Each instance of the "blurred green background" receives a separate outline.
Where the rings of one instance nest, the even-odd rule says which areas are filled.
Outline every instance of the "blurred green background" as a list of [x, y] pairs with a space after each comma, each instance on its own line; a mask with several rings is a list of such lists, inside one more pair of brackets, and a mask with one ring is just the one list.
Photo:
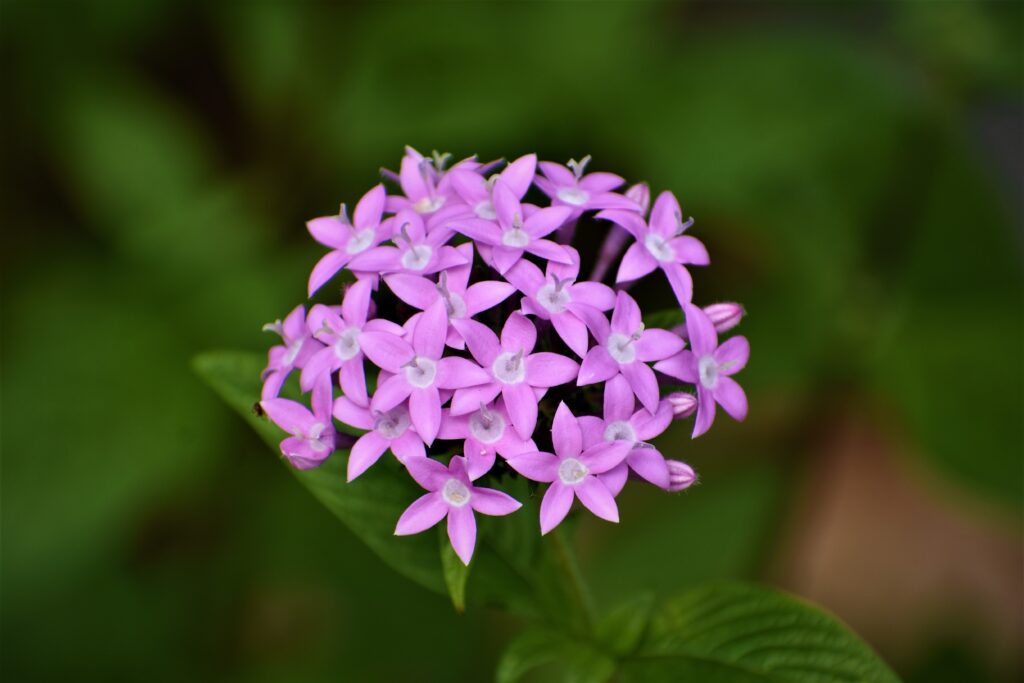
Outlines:
[[259, 329], [303, 299], [306, 274], [320, 253], [302, 223], [361, 196], [382, 165], [396, 169], [404, 144], [492, 158], [535, 151], [552, 161], [593, 154], [595, 167], [676, 191], [712, 254], [713, 267], [695, 271], [697, 301], [741, 300], [754, 357], [740, 378], [751, 398], [751, 418], [742, 426], [722, 420], [708, 436], [691, 443], [684, 424], [662, 439], [663, 451], [693, 463], [704, 483], [684, 495], [668, 496], [635, 485], [623, 495], [620, 527], [583, 519], [580, 539], [585, 570], [604, 606], [638, 587], [665, 594], [709, 577], [763, 580], [819, 601], [849, 622], [909, 681], [1021, 681], [1022, 453], [1022, 4], [1018, 2], [376, 3], [4, 2], [0, 6], [3, 81], [2, 418], [2, 676], [5, 681], [489, 681], [500, 646], [517, 624], [490, 612], [455, 615], [446, 600], [416, 587], [385, 567], [307, 493], [188, 368], [191, 355], [210, 348], [264, 349], [273, 341]]

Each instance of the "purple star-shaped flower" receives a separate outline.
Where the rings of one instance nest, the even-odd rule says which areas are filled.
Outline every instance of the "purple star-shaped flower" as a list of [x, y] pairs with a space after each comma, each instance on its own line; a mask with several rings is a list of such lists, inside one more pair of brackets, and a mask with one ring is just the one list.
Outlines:
[[552, 438], [555, 454], [540, 452], [521, 454], [508, 459], [509, 465], [519, 473], [534, 481], [551, 483], [542, 500], [540, 512], [540, 525], [542, 534], [546, 534], [564, 520], [575, 496], [594, 514], [609, 521], [618, 522], [618, 511], [613, 494], [597, 475], [607, 472], [621, 463], [633, 445], [624, 441], [604, 441], [584, 450], [582, 430], [578, 421], [564, 403], [560, 403], [553, 421]]
[[615, 302], [615, 293], [611, 288], [599, 282], [577, 282], [579, 267], [579, 256], [575, 249], [566, 247], [573, 257], [571, 265], [549, 262], [545, 274], [534, 264], [524, 259], [511, 268], [504, 276], [524, 294], [521, 305], [522, 312], [551, 322], [555, 330], [564, 342], [582, 359], [586, 354], [589, 344], [589, 336], [584, 320], [586, 314], [580, 312], [583, 307], [591, 309], [588, 313], [592, 316], [612, 308]]
[[386, 194], [382, 184], [378, 184], [363, 196], [357, 204], [354, 214], [354, 221], [349, 219], [344, 203], [339, 215], [316, 218], [307, 223], [307, 228], [316, 241], [333, 249], [318, 261], [311, 272], [308, 283], [308, 293], [310, 297], [356, 256], [390, 238], [390, 228], [381, 222], [386, 199]]
[[487, 372], [468, 359], [453, 357], [442, 358], [448, 322], [443, 301], [438, 301], [420, 315], [413, 328], [411, 344], [399, 335], [386, 332], [364, 331], [361, 340], [362, 351], [377, 366], [392, 375], [380, 383], [371, 401], [371, 409], [381, 412], [387, 412], [409, 398], [411, 420], [419, 434], [428, 445], [434, 441], [440, 426], [442, 398], [438, 389], [458, 389], [485, 383], [490, 379]]
[[302, 370], [299, 383], [303, 391], [307, 391], [324, 375], [330, 375], [340, 368], [340, 386], [345, 394], [360, 405], [367, 406], [369, 401], [367, 392], [361, 340], [364, 330], [402, 335], [402, 328], [395, 323], [381, 319], [367, 320], [373, 283], [368, 279], [362, 279], [349, 286], [345, 293], [340, 315], [330, 308], [321, 304], [315, 305], [308, 316], [308, 326], [314, 333], [314, 337], [327, 345], [312, 355]]
[[302, 369], [311, 357], [322, 348], [322, 344], [313, 338], [307, 326], [304, 306], [299, 305], [285, 319], [283, 323], [279, 320], [264, 326], [264, 331], [272, 331], [280, 335], [285, 344], [273, 346], [268, 352], [268, 364], [261, 374], [263, 383], [261, 398], [266, 399], [277, 397], [283, 384], [294, 368]]
[[488, 374], [488, 381], [469, 388], [457, 390], [452, 400], [452, 415], [462, 415], [478, 409], [481, 404], [490, 404], [500, 392], [513, 425], [521, 438], [527, 439], [532, 436], [537, 420], [539, 398], [547, 388], [572, 381], [579, 369], [579, 364], [565, 356], [548, 352], [533, 353], [537, 335], [536, 329], [532, 322], [519, 313], [512, 313], [503, 327], [500, 340], [489, 328], [474, 320], [458, 320], [454, 322], [465, 340], [472, 355]]
[[456, 249], [446, 244], [452, 233], [448, 228], [441, 226], [428, 230], [421, 216], [413, 211], [406, 210], [387, 220], [395, 230], [392, 240], [396, 246], [379, 246], [361, 253], [349, 262], [348, 269], [357, 273], [384, 273], [401, 272], [417, 274], [432, 274], [464, 263], [465, 259]]
[[[516, 290], [509, 282], [493, 281], [482, 281], [468, 285], [473, 265], [473, 243], [465, 243], [455, 248], [465, 258], [465, 263], [440, 272], [436, 283], [424, 277], [405, 273], [398, 273], [385, 276], [385, 281], [393, 293], [401, 300], [413, 307], [424, 310], [440, 299], [444, 301], [450, 320], [471, 318], [503, 301]], [[463, 349], [465, 345], [455, 326], [449, 326], [446, 344], [457, 349]]]
[[570, 160], [566, 166], [551, 162], [540, 162], [539, 166], [542, 177], [536, 178], [534, 182], [543, 192], [551, 198], [554, 205], [568, 206], [572, 209], [572, 218], [576, 218], [586, 210], [601, 209], [612, 209], [637, 210], [637, 206], [632, 200], [612, 191], [624, 184], [625, 180], [617, 175], [605, 172], [583, 174], [592, 157], [588, 155], [579, 161]]
[[292, 465], [299, 469], [310, 469], [318, 466], [334, 451], [336, 442], [336, 432], [332, 422], [331, 407], [331, 388], [329, 379], [325, 377], [313, 388], [311, 401], [312, 412], [302, 404], [288, 399], [278, 398], [263, 399], [259, 405], [269, 418], [279, 427], [293, 435], [281, 441], [280, 448], [282, 453]]
[[[537, 451], [537, 446], [531, 438], [523, 439], [512, 426], [510, 417], [501, 400], [489, 406], [482, 403], [476, 411], [462, 415], [452, 415], [450, 410], [443, 411], [442, 423], [438, 435], [439, 439], [466, 439], [465, 454], [482, 452], [492, 460], [496, 452], [506, 459], [520, 453]], [[471, 450], [471, 444], [475, 446], [475, 450]]]
[[398, 521], [395, 531], [395, 535], [408, 535], [421, 532], [435, 525], [447, 516], [447, 530], [452, 547], [463, 562], [468, 565], [473, 555], [476, 539], [476, 523], [474, 512], [494, 516], [508, 515], [520, 508], [521, 504], [510, 496], [498, 490], [474, 486], [473, 481], [483, 473], [474, 472], [462, 456], [454, 456], [447, 467], [432, 458], [417, 458], [407, 460], [405, 464], [410, 474], [428, 493], [420, 497], [407, 508]]
[[707, 431], [714, 421], [717, 401], [736, 421], [745, 419], [748, 408], [747, 398], [742, 388], [731, 376], [745, 367], [749, 358], [749, 342], [742, 336], [732, 337], [719, 347], [716, 329], [706, 313], [696, 306], [688, 304], [683, 307], [691, 348], [656, 364], [655, 369], [665, 374], [697, 386], [697, 414], [692, 437], [696, 438]]
[[619, 291], [610, 324], [603, 314], [595, 316], [586, 315], [586, 321], [598, 344], [589, 350], [582, 363], [577, 381], [579, 386], [606, 381], [621, 373], [628, 382], [634, 393], [648, 411], [654, 412], [658, 409], [659, 391], [656, 377], [653, 371], [646, 363], [666, 359], [682, 350], [685, 344], [679, 337], [666, 330], [644, 328], [640, 310], [634, 299], [624, 292]]
[[409, 210], [425, 215], [438, 213], [455, 195], [450, 182], [450, 174], [457, 170], [475, 171], [481, 166], [474, 157], [462, 160], [446, 171], [444, 167], [449, 156], [435, 154], [433, 158], [425, 157], [412, 147], [407, 146], [400, 167], [398, 178], [404, 196], [388, 196], [387, 210], [394, 213]]
[[658, 196], [652, 209], [649, 222], [645, 222], [639, 213], [614, 209], [602, 211], [595, 217], [613, 222], [629, 231], [636, 240], [625, 252], [616, 277], [617, 282], [633, 281], [642, 277], [659, 267], [663, 270], [680, 304], [690, 303], [692, 299], [692, 278], [683, 264], [708, 265], [710, 261], [706, 248], [698, 239], [682, 234], [693, 222], [692, 218], [683, 222], [681, 209], [677, 200], [671, 192], [665, 191]]
[[426, 455], [424, 444], [412, 425], [408, 407], [404, 403], [384, 412], [376, 412], [355, 403], [345, 396], [341, 396], [334, 400], [333, 414], [339, 421], [350, 426], [368, 431], [357, 439], [351, 448], [347, 468], [347, 480], [352, 481], [376, 462], [386, 450], [391, 449], [397, 459], [401, 462]]
[[452, 186], [461, 199], [471, 208], [472, 214], [481, 219], [492, 221], [496, 219], [497, 215], [492, 195], [495, 183], [499, 180], [520, 200], [525, 195], [533, 181], [536, 169], [537, 159], [535, 153], [518, 158], [512, 162], [498, 175], [486, 178], [478, 172], [459, 169], [454, 169], [450, 174]]
[[490, 261], [494, 268], [503, 274], [523, 257], [524, 253], [530, 253], [544, 259], [567, 263], [571, 262], [571, 256], [562, 246], [544, 238], [565, 223], [572, 212], [566, 207], [533, 208], [529, 205], [523, 205], [512, 190], [500, 179], [494, 184], [493, 198], [496, 217], [494, 221], [475, 218], [468, 218], [452, 221], [451, 226], [454, 230], [491, 247]]
[[648, 442], [665, 431], [673, 419], [672, 406], [666, 401], [661, 401], [653, 414], [644, 408], [635, 411], [634, 393], [623, 376], [617, 375], [606, 383], [604, 391], [604, 417], [580, 416], [579, 421], [582, 430], [584, 448], [608, 441], [624, 441], [630, 444], [632, 449], [621, 464], [600, 476], [615, 496], [621, 491], [630, 469], [642, 478], [663, 489], [668, 489], [670, 484], [670, 472], [665, 459], [659, 451]]

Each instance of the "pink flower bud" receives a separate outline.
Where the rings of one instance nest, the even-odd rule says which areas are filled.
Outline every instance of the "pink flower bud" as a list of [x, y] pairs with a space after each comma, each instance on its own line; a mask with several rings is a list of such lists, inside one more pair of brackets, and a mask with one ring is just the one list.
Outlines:
[[646, 215], [650, 205], [650, 191], [649, 186], [645, 183], [639, 183], [632, 186], [625, 192], [625, 196], [638, 204], [641, 210], [641, 214]]
[[666, 460], [669, 470], [669, 485], [668, 490], [671, 492], [677, 492], [685, 489], [689, 487], [697, 481], [697, 476], [693, 469], [687, 464], [676, 460]]
[[695, 411], [697, 407], [697, 400], [695, 396], [691, 394], [683, 392], [677, 392], [669, 395], [668, 400], [671, 406], [673, 413], [675, 419], [683, 419], [692, 415]]
[[[708, 316], [716, 331], [720, 333], [728, 331], [737, 326], [746, 313], [739, 303], [728, 302], [724, 303], [712, 304], [703, 308], [703, 312]], [[688, 339], [687, 324], [683, 323], [672, 328], [673, 332], [684, 339]]]

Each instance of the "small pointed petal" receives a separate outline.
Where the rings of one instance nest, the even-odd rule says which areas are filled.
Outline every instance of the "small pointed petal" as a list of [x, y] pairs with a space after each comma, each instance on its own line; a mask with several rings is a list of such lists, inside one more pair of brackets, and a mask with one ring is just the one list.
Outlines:
[[636, 448], [628, 455], [626, 461], [631, 469], [642, 478], [654, 485], [664, 489], [668, 489], [670, 478], [669, 468], [664, 457], [655, 448]]
[[535, 325], [524, 316], [518, 313], [512, 313], [508, 318], [501, 332], [501, 346], [504, 351], [514, 353], [522, 350], [525, 355], [530, 355], [536, 343], [537, 334]]
[[614, 421], [629, 420], [635, 409], [634, 393], [625, 377], [618, 374], [607, 381], [605, 387], [603, 408], [605, 420]]
[[716, 407], [716, 403], [712, 392], [702, 386], [698, 386], [697, 390], [698, 406], [692, 438], [696, 438], [707, 432], [713, 423], [715, 417]]
[[521, 503], [505, 493], [494, 489], [486, 488], [474, 488], [470, 503], [475, 511], [492, 516], [504, 516], [516, 511], [521, 507]]
[[374, 428], [374, 420], [372, 415], [368, 408], [356, 404], [348, 396], [340, 396], [335, 399], [332, 412], [334, 418], [347, 425], [359, 429], [369, 430]]
[[507, 460], [510, 467], [520, 474], [533, 481], [542, 482], [552, 482], [556, 480], [559, 461], [553, 454], [538, 452], [527, 452], [512, 457]]
[[667, 330], [655, 329], [645, 330], [640, 339], [635, 342], [636, 356], [637, 360], [648, 362], [659, 361], [670, 357], [682, 351], [685, 344], [679, 336]]
[[630, 295], [623, 291], [618, 291], [611, 319], [611, 330], [629, 335], [639, 329], [642, 324], [642, 317], [639, 307], [634, 299]]
[[536, 172], [537, 158], [535, 154], [529, 154], [521, 157], [512, 162], [500, 173], [501, 182], [508, 187], [516, 197], [521, 198], [525, 195], [533, 181]]
[[377, 184], [360, 199], [356, 206], [353, 217], [353, 225], [358, 228], [373, 227], [380, 223], [386, 200], [386, 193], [382, 184]]
[[702, 242], [691, 236], [684, 235], [670, 240], [669, 245], [673, 251], [679, 263], [696, 265], [701, 266], [707, 265], [711, 262], [706, 248]]
[[436, 386], [431, 386], [424, 389], [413, 389], [410, 396], [410, 417], [417, 432], [428, 446], [432, 444], [440, 427], [441, 417], [441, 400]]
[[715, 351], [718, 345], [717, 334], [708, 316], [699, 308], [691, 304], [686, 304], [683, 306], [690, 345], [693, 352], [698, 358], [711, 354]]
[[492, 281], [482, 281], [469, 286], [465, 294], [464, 299], [466, 306], [466, 315], [470, 317], [487, 310], [502, 302], [515, 292], [515, 287], [506, 282]]
[[669, 376], [684, 382], [695, 384], [699, 381], [699, 377], [697, 365], [697, 359], [693, 352], [688, 350], [684, 350], [678, 354], [667, 359], [657, 362], [654, 366], [655, 370]]
[[568, 347], [582, 359], [586, 354], [589, 346], [589, 332], [583, 321], [571, 313], [551, 316], [551, 321], [555, 330]]
[[574, 489], [582, 504], [597, 516], [608, 521], [616, 523], [619, 521], [618, 509], [614, 498], [603, 482], [598, 477], [588, 476]]
[[404, 375], [394, 375], [379, 385], [371, 400], [371, 408], [376, 411], [388, 411], [404, 401], [408, 398], [412, 390]]
[[636, 211], [632, 211], [621, 209], [605, 209], [596, 214], [597, 219], [610, 221], [621, 227], [631, 234], [637, 241], [642, 241], [648, 232], [648, 227], [641, 216]]
[[526, 356], [525, 361], [526, 379], [530, 386], [547, 388], [569, 383], [575, 380], [580, 368], [579, 364], [565, 356], [548, 352], [541, 352]]
[[559, 458], [577, 458], [582, 451], [582, 432], [578, 421], [565, 403], [561, 402], [556, 411], [551, 430], [553, 446]]
[[350, 452], [347, 468], [347, 481], [351, 482], [373, 465], [389, 447], [389, 442], [376, 432], [371, 431], [361, 436], [353, 445]]
[[294, 434], [307, 432], [317, 420], [305, 405], [292, 400], [279, 398], [260, 401], [261, 407], [271, 421], [284, 431]]
[[731, 417], [739, 421], [746, 419], [748, 409], [748, 402], [744, 391], [740, 385], [730, 377], [720, 376], [713, 391], [715, 399]]
[[422, 440], [413, 430], [407, 429], [402, 435], [390, 442], [391, 449], [395, 456], [400, 462], [405, 463], [412, 459], [425, 458], [426, 454], [426, 450]]
[[476, 525], [474, 513], [471, 505], [465, 505], [461, 507], [452, 507], [448, 514], [448, 535], [453, 548], [460, 559], [465, 565], [469, 565], [474, 551], [476, 540]]
[[579, 370], [576, 385], [581, 386], [606, 381], [619, 373], [620, 367], [603, 346], [594, 346], [589, 350], [582, 363]]
[[409, 535], [419, 533], [434, 526], [443, 519], [450, 509], [443, 501], [440, 495], [435, 492], [424, 494], [407, 508], [398, 521], [395, 531], [395, 535]]
[[340, 372], [340, 383], [342, 390], [352, 401], [365, 406], [369, 404], [369, 398], [367, 390], [364, 363], [360, 355], [342, 364]]
[[629, 471], [629, 465], [625, 462], [623, 462], [612, 469], [597, 476], [605, 485], [608, 489], [612, 496], [617, 496], [622, 490], [627, 482]]
[[692, 394], [681, 392], [676, 392], [668, 396], [668, 401], [671, 407], [672, 413], [675, 419], [683, 419], [693, 415], [697, 408], [697, 398]]
[[351, 257], [343, 251], [334, 250], [329, 252], [322, 257], [313, 268], [309, 277], [307, 291], [309, 297], [312, 297], [318, 290], [335, 276], [339, 270], [341, 270]]
[[506, 408], [515, 429], [519, 436], [524, 439], [531, 438], [536, 426], [538, 410], [538, 401], [532, 389], [526, 382], [503, 386], [502, 393]]
[[501, 352], [501, 345], [496, 334], [491, 329], [479, 322], [467, 319], [461, 320], [457, 319], [452, 321], [452, 325], [459, 331], [465, 341], [472, 356], [482, 367], [489, 368]]
[[570, 510], [574, 496], [572, 489], [558, 482], [554, 482], [549, 487], [542, 500], [540, 511], [540, 526], [542, 535], [545, 535], [560, 524], [564, 519]]
[[564, 264], [568, 264], [572, 263], [572, 253], [561, 245], [546, 239], [534, 239], [527, 246], [525, 250], [543, 259]]
[[620, 366], [620, 371], [627, 380], [642, 405], [650, 412], [656, 411], [660, 397], [656, 375], [650, 367], [641, 362], [634, 362]]
[[691, 303], [693, 286], [692, 279], [687, 269], [677, 263], [662, 263], [661, 267], [667, 278], [675, 296], [680, 305], [685, 305]]
[[666, 460], [670, 475], [669, 485], [667, 490], [671, 492], [677, 492], [685, 489], [689, 487], [697, 481], [697, 476], [692, 467], [683, 462], [675, 460]]
[[552, 206], [535, 211], [523, 224], [523, 228], [533, 239], [540, 239], [555, 231], [567, 222], [572, 215], [573, 211], [569, 206]]
[[716, 349], [712, 356], [720, 366], [719, 370], [720, 374], [730, 376], [737, 373], [745, 367], [749, 359], [750, 348], [748, 340], [742, 336], [737, 336], [729, 339]]
[[404, 463], [409, 474], [420, 486], [429, 491], [439, 491], [450, 476], [449, 469], [436, 460], [429, 458], [413, 458]]
[[633, 444], [625, 441], [604, 441], [583, 451], [579, 458], [594, 475], [606, 472], [625, 460], [628, 454], [633, 449]]
[[491, 375], [474, 362], [464, 358], [452, 356], [443, 358], [438, 361], [435, 383], [438, 387], [445, 389], [459, 389], [483, 384], [491, 382]]
[[502, 228], [507, 230], [512, 228], [516, 221], [516, 215], [518, 215], [518, 220], [523, 220], [523, 210], [519, 200], [511, 189], [503, 182], [499, 179], [494, 185], [492, 192], [492, 198], [499, 222]]
[[629, 420], [634, 429], [638, 440], [649, 441], [662, 434], [670, 425], [674, 417], [673, 408], [669, 400], [660, 400], [657, 409], [653, 414], [644, 408], [633, 414]]
[[481, 385], [457, 389], [452, 400], [451, 409], [452, 416], [461, 416], [477, 411], [481, 404], [489, 405], [501, 391], [501, 385], [493, 381]]
[[448, 316], [444, 301], [439, 299], [423, 312], [416, 325], [413, 332], [413, 348], [418, 356], [434, 359], [439, 359], [443, 353], [448, 324]]
[[626, 250], [616, 276], [616, 282], [627, 282], [636, 280], [647, 275], [657, 268], [658, 263], [646, 248], [640, 242], [635, 242]]
[[395, 335], [383, 332], [367, 332], [362, 333], [359, 340], [363, 353], [377, 366], [391, 373], [398, 373], [402, 371], [402, 367], [412, 359], [415, 354], [412, 346], [403, 339]]
[[420, 310], [425, 310], [440, 298], [435, 283], [422, 276], [404, 273], [394, 273], [384, 277], [384, 281], [397, 298], [409, 305]]
[[314, 218], [306, 223], [307, 230], [316, 241], [335, 250], [344, 249], [352, 235], [351, 228], [341, 222], [338, 215]]
[[674, 235], [681, 221], [682, 213], [679, 203], [674, 194], [668, 191], [664, 191], [658, 195], [651, 211], [650, 222], [650, 227], [652, 231], [663, 236]]
[[606, 311], [612, 309], [615, 304], [616, 295], [614, 290], [610, 287], [600, 282], [591, 282], [590, 281], [577, 283], [571, 286], [571, 292], [574, 302], [591, 306], [600, 311]]

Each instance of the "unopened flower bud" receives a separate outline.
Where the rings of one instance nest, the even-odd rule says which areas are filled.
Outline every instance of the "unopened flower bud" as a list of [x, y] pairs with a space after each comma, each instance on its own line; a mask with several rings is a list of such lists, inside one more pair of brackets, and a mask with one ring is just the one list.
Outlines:
[[[703, 308], [704, 313], [708, 316], [716, 331], [720, 333], [728, 331], [737, 326], [746, 313], [739, 303], [728, 302], [724, 303], [712, 304]], [[672, 327], [672, 331], [684, 339], [688, 339], [688, 333], [685, 323]]]
[[675, 419], [683, 419], [689, 417], [696, 411], [697, 405], [697, 400], [695, 396], [691, 394], [683, 392], [677, 392], [669, 395], [668, 398]]
[[685, 489], [689, 487], [697, 481], [697, 476], [693, 469], [687, 464], [683, 462], [675, 460], [666, 460], [669, 470], [669, 485], [668, 490], [671, 492], [677, 492]]
[[625, 196], [636, 203], [640, 208], [641, 215], [646, 215], [650, 205], [650, 187], [645, 183], [639, 183], [632, 186], [625, 192]]

